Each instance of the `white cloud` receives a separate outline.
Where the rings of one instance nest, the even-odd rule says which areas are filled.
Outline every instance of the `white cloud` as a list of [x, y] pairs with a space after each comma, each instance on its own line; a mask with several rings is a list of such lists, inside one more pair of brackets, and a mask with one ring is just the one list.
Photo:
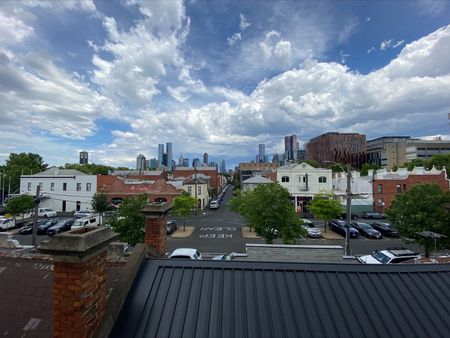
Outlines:
[[404, 40], [400, 40], [398, 41], [391, 47], [395, 48], [399, 47], [405, 43], [405, 42]]
[[371, 17], [366, 17], [365, 21], [368, 22], [372, 21], [371, 20]]
[[448, 5], [448, 1], [438, 0], [420, 0], [416, 2], [422, 14], [432, 16], [436, 16], [444, 12]]
[[389, 40], [385, 40], [381, 42], [380, 46], [380, 50], [384, 50], [388, 48], [392, 47], [393, 43], [393, 40], [391, 39]]
[[227, 38], [227, 41], [230, 46], [233, 46], [236, 42], [241, 40], [241, 33], [234, 33], [232, 36]]
[[344, 64], [345, 64], [347, 59], [350, 55], [351, 54], [346, 53], [342, 50], [340, 51], [340, 55], [341, 63]]
[[276, 63], [281, 67], [290, 64], [292, 55], [292, 47], [290, 42], [285, 40], [281, 39], [279, 32], [275, 31], [269, 31], [266, 35], [263, 41], [259, 43], [260, 48], [263, 54], [265, 61], [269, 63]]
[[376, 51], [376, 48], [373, 46], [367, 50], [367, 54], [370, 54]]
[[13, 44], [21, 42], [32, 35], [34, 31], [33, 28], [27, 25], [21, 20], [18, 18], [13, 16], [9, 16], [1, 11], [0, 12], [0, 45], [6, 45]]
[[240, 17], [240, 21], [239, 26], [241, 31], [243, 31], [251, 25], [243, 14], [241, 12]]

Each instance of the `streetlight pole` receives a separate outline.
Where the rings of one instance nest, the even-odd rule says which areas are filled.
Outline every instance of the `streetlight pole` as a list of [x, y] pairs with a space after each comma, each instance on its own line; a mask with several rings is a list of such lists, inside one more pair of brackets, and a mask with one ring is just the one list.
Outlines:
[[351, 196], [352, 198], [351, 189], [351, 166], [348, 162], [347, 167], [347, 185], [346, 196], [347, 200], [346, 211], [346, 226], [345, 247], [345, 256], [351, 256], [350, 237], [350, 233], [349, 235], [350, 230], [351, 214]]
[[194, 178], [195, 192], [195, 215], [197, 215], [198, 200], [197, 195], [197, 169], [195, 165], [194, 167], [195, 174]]

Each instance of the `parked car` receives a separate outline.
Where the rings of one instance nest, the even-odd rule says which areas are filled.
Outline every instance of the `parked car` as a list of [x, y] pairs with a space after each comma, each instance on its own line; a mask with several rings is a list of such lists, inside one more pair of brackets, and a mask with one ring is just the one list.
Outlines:
[[48, 208], [39, 208], [38, 211], [38, 217], [42, 217], [46, 218], [51, 217], [56, 217], [57, 215], [56, 211], [52, 209]]
[[71, 228], [72, 229], [76, 229], [81, 228], [87, 226], [98, 226], [99, 224], [99, 216], [91, 216], [87, 217], [81, 218], [75, 220], [72, 225]]
[[201, 254], [198, 250], [191, 248], [178, 248], [173, 251], [169, 256], [169, 258], [180, 259], [185, 259], [200, 260], [202, 259]]
[[93, 211], [85, 210], [78, 210], [80, 211], [76, 211], [73, 216], [76, 218], [83, 218], [88, 217], [94, 214], [94, 212]]
[[61, 220], [57, 219], [50, 219], [52, 220], [47, 220], [39, 222], [37, 228], [37, 234], [40, 235], [45, 235], [47, 234], [47, 230], [58, 223]]
[[362, 218], [369, 219], [385, 219], [386, 217], [386, 215], [382, 213], [376, 212], [363, 212], [362, 214]]
[[231, 253], [220, 255], [215, 256], [211, 259], [214, 260], [219, 260], [230, 261], [234, 259], [234, 257], [247, 257], [247, 254], [241, 253], [231, 252]]
[[169, 235], [173, 233], [177, 230], [178, 226], [176, 222], [174, 221], [168, 221], [167, 224], [167, 235]]
[[377, 221], [372, 223], [372, 227], [380, 232], [383, 236], [392, 237], [398, 237], [399, 235], [398, 231], [390, 224], [391, 223], [386, 222]]
[[380, 251], [376, 250], [370, 255], [359, 256], [358, 259], [360, 263], [367, 264], [395, 264], [409, 262], [413, 262], [413, 260], [420, 257], [418, 253], [406, 248], [389, 248], [386, 250], [382, 250]]
[[314, 223], [308, 219], [301, 219], [302, 223], [303, 222], [302, 226], [304, 227], [307, 232], [307, 235], [308, 237], [317, 238], [321, 237], [321, 232], [319, 228], [315, 227]]
[[15, 219], [11, 217], [5, 217], [1, 216], [0, 219], [0, 230], [6, 230], [14, 228], [16, 225]]
[[209, 208], [212, 209], [218, 209], [220, 205], [219, 203], [220, 202], [216, 200], [212, 200], [209, 205]]
[[[331, 230], [345, 237], [346, 233], [346, 227], [347, 223], [343, 220], [335, 219], [336, 220], [329, 221], [328, 225]], [[358, 230], [353, 227], [349, 226], [349, 234], [350, 238], [357, 238], [359, 234]]]
[[51, 227], [47, 230], [47, 234], [50, 236], [52, 236], [59, 233], [70, 230], [73, 223], [74, 223], [75, 219], [64, 219], [62, 220], [61, 220], [55, 225]]
[[382, 234], [377, 230], [371, 227], [368, 223], [360, 222], [355, 222], [351, 223], [351, 225], [358, 230], [361, 235], [368, 238], [376, 239], [380, 239], [382, 238]]
[[[339, 219], [346, 220], [347, 218], [347, 214], [348, 213], [344, 212], [339, 216], [341, 218]], [[359, 218], [359, 215], [351, 213], [350, 218], [353, 220], [355, 220]]]
[[[22, 235], [27, 235], [32, 234], [33, 226], [34, 221], [30, 221], [23, 225], [23, 227], [19, 230], [19, 234]], [[41, 225], [41, 224], [46, 221], [39, 220], [37, 223], [37, 226]]]

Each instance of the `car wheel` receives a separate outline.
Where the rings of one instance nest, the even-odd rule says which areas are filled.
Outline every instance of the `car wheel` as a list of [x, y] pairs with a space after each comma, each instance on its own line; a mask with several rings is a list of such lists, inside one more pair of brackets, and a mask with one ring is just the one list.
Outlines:
[[47, 214], [43, 214], [45, 215], [42, 217], [47, 218], [48, 217]]

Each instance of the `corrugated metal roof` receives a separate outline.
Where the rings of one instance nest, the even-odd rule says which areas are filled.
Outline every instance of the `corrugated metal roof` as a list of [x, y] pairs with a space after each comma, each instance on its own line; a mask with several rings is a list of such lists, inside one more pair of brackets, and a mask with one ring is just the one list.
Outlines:
[[253, 262], [188, 261], [170, 260], [144, 260], [110, 337], [315, 337], [447, 337], [450, 330], [450, 306], [449, 277], [450, 265], [404, 265], [382, 266], [331, 264], [305, 264]]

